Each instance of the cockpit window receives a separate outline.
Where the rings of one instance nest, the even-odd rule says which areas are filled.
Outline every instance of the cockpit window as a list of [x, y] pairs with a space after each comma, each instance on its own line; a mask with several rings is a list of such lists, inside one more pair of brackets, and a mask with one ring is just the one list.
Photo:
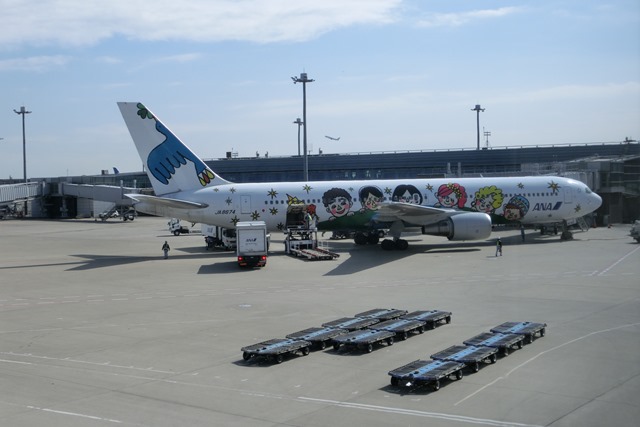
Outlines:
[[587, 187], [585, 187], [585, 190], [586, 194], [590, 194], [592, 193], [590, 189]]

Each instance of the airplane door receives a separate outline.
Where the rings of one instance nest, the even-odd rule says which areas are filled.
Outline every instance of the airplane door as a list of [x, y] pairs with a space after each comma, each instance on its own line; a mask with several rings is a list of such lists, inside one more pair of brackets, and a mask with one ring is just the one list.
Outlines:
[[251, 212], [251, 197], [248, 195], [242, 195], [241, 197], [240, 195], [241, 203], [241, 213], [244, 214], [250, 214]]
[[565, 187], [564, 192], [564, 202], [567, 203], [573, 203], [574, 199], [574, 189], [570, 187]]

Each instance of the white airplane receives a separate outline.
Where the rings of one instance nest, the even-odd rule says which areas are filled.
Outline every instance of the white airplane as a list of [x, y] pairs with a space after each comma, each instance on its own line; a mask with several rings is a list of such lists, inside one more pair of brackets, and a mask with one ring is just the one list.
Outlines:
[[340, 139], [340, 137], [333, 137], [326, 135], [325, 134], [325, 138], [330, 139], [328, 140], [339, 141]]
[[378, 180], [251, 183], [232, 183], [216, 174], [184, 144], [142, 103], [121, 101], [118, 105], [149, 176], [156, 196], [130, 194], [138, 211], [233, 229], [239, 221], [264, 220], [270, 231], [286, 230], [288, 211], [301, 206], [311, 215], [319, 231], [355, 231], [355, 244], [378, 244], [381, 229], [394, 239], [384, 239], [381, 244], [383, 249], [406, 249], [409, 243], [401, 238], [402, 232], [418, 229], [424, 234], [442, 236], [454, 241], [487, 239], [491, 235], [492, 224], [556, 224], [579, 218], [596, 210], [603, 200], [582, 182], [557, 176]]

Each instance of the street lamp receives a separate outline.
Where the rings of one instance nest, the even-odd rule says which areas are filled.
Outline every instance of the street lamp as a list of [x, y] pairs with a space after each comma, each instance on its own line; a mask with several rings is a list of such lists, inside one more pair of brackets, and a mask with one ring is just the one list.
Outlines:
[[27, 180], [26, 159], [26, 147], [25, 124], [25, 115], [31, 113], [31, 111], [26, 111], [25, 107], [21, 105], [20, 110], [20, 111], [13, 109], [16, 114], [22, 115], [22, 124], [23, 146], [23, 165], [24, 181], [26, 184]]
[[303, 87], [303, 122], [304, 126], [303, 143], [303, 147], [304, 151], [303, 155], [304, 161], [304, 181], [308, 181], [308, 167], [307, 144], [307, 130], [306, 107], [306, 83], [310, 83], [314, 81], [313, 79], [308, 79], [307, 73], [301, 73], [299, 77], [291, 77], [294, 83], [302, 83]]
[[298, 125], [298, 155], [299, 157], [301, 153], [300, 150], [300, 128], [302, 124], [303, 126], [303, 121], [299, 118], [298, 118], [292, 123]]
[[478, 103], [473, 110], [472, 108], [471, 111], [476, 111], [477, 113], [477, 150], [480, 150], [480, 133], [479, 118], [479, 114], [482, 110], [483, 113], [486, 109], [482, 108]]

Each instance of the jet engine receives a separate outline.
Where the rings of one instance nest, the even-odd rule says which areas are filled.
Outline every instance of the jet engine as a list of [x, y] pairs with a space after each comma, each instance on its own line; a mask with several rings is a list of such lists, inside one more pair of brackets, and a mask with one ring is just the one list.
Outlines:
[[443, 236], [452, 241], [473, 240], [481, 240], [489, 237], [492, 230], [491, 218], [487, 213], [463, 213], [452, 216], [446, 219], [433, 224], [422, 227], [422, 234], [430, 235]]

